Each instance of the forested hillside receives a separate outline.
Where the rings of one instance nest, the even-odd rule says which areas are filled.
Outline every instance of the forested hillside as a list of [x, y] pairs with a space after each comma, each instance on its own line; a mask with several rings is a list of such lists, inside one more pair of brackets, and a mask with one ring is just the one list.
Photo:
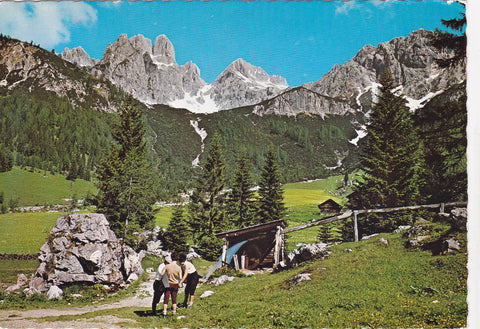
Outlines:
[[227, 177], [231, 177], [235, 168], [234, 162], [243, 146], [246, 150], [252, 169], [252, 176], [256, 182], [259, 177], [260, 169], [264, 164], [264, 157], [270, 144], [274, 145], [279, 156], [279, 164], [283, 182], [292, 182], [317, 178], [323, 178], [343, 170], [353, 170], [357, 152], [355, 144], [348, 142], [358, 136], [351, 122], [357, 120], [362, 120], [360, 115], [333, 115], [323, 118], [319, 115], [300, 115], [293, 117], [274, 115], [260, 116], [252, 113], [252, 106], [209, 114], [194, 114], [185, 110], [173, 109], [166, 106], [156, 106], [146, 112], [149, 127], [149, 137], [152, 147], [154, 158], [158, 160], [160, 172], [169, 184], [169, 189], [188, 186], [192, 176], [198, 168], [191, 165], [199, 154], [202, 161], [203, 157], [201, 137], [195, 131], [191, 123], [196, 122], [200, 129], [204, 129], [206, 134], [204, 149], [208, 149], [215, 132], [219, 135], [220, 141], [225, 151], [224, 155], [227, 166]]
[[0, 97], [0, 144], [4, 145], [3, 152], [13, 160], [16, 165], [33, 167], [46, 170], [55, 173], [61, 173], [73, 179], [77, 178], [90, 179], [90, 174], [108, 146], [110, 136], [109, 123], [113, 118], [112, 114], [103, 113], [92, 109], [76, 108], [65, 98], [53, 98], [49, 100], [36, 100], [20, 91], [14, 91], [11, 95]]

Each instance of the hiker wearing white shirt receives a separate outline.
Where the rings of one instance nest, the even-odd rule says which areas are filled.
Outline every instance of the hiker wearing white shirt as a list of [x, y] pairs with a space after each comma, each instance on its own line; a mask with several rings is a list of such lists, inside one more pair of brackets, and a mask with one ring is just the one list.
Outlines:
[[179, 262], [182, 268], [183, 276], [181, 281], [180, 286], [186, 281], [185, 293], [185, 297], [182, 306], [186, 308], [192, 306], [193, 304], [195, 291], [200, 277], [194, 265], [190, 262], [186, 260], [186, 254], [179, 254]]
[[159, 266], [156, 272], [155, 276], [155, 280], [153, 286], [154, 294], [152, 304], [152, 311], [153, 315], [156, 315], [156, 307], [165, 291], [169, 286], [168, 276], [166, 274], [162, 275], [162, 273], [166, 265], [172, 262], [171, 256], [166, 256], [163, 262]]

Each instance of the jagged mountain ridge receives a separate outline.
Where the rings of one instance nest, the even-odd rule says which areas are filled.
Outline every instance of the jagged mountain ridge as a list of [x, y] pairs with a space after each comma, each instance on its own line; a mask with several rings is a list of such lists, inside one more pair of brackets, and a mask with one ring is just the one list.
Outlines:
[[121, 92], [108, 81], [95, 78], [77, 66], [66, 61], [46, 50], [34, 45], [2, 36], [0, 40], [0, 93], [6, 95], [16, 90], [22, 90], [37, 95], [42, 98], [46, 98], [48, 94], [53, 94], [59, 97], [67, 97], [72, 105], [91, 108], [107, 112], [116, 111], [119, 107], [119, 103], [116, 98]]
[[[191, 62], [179, 67], [175, 60], [175, 52], [173, 46], [166, 36], [158, 36], [153, 47], [150, 40], [140, 35], [129, 38], [122, 34], [115, 43], [107, 47], [104, 57], [89, 70], [97, 76], [103, 74], [114, 83], [147, 104], [167, 104], [173, 107], [184, 108], [197, 113], [211, 113], [219, 110], [259, 104], [254, 109], [256, 114], [295, 115], [299, 113], [308, 113], [324, 115], [333, 114], [343, 114], [370, 108], [375, 98], [379, 77], [386, 69], [390, 70], [399, 86], [398, 93], [404, 94], [409, 106], [412, 110], [420, 108], [427, 101], [453, 85], [464, 81], [466, 74], [465, 63], [452, 68], [442, 69], [435, 62], [435, 58], [445, 58], [448, 54], [440, 52], [430, 45], [430, 37], [433, 32], [421, 29], [411, 33], [406, 37], [399, 37], [375, 46], [366, 45], [350, 60], [341, 65], [335, 65], [330, 71], [317, 81], [302, 85], [303, 89], [290, 88], [284, 78], [267, 74], [263, 69], [254, 66], [241, 59], [236, 60], [225, 69], [211, 85], [201, 80], [199, 68]], [[72, 62], [82, 65], [87, 62], [82, 51], [77, 59], [71, 58]]]
[[357, 104], [358, 108], [371, 105], [380, 75], [386, 70], [390, 71], [399, 87], [397, 92], [404, 95], [411, 109], [414, 110], [422, 106], [424, 102], [454, 85], [463, 82], [466, 77], [466, 68], [465, 63], [449, 68], [441, 68], [435, 63], [435, 58], [444, 58], [450, 54], [440, 52], [430, 44], [430, 38], [434, 33], [421, 29], [411, 33], [406, 37], [399, 37], [387, 42], [381, 43], [376, 47], [369, 45], [363, 47], [354, 58], [341, 65], [336, 65], [318, 81], [303, 85], [308, 89], [330, 97], [341, 98]]
[[80, 66], [87, 66], [90, 72], [96, 76], [103, 75], [115, 84], [131, 94], [142, 102], [149, 104], [167, 104], [174, 107], [185, 108], [193, 112], [208, 113], [248, 105], [252, 105], [271, 97], [288, 88], [287, 81], [283, 77], [268, 75], [263, 69], [254, 66], [241, 59], [235, 61], [210, 85], [201, 80], [199, 68], [191, 61], [181, 67], [176, 63], [174, 47], [165, 35], [157, 36], [153, 48], [150, 40], [141, 35], [137, 35], [130, 38], [123, 33], [114, 43], [107, 46], [102, 59], [95, 64], [89, 66], [84, 64], [88, 62], [81, 50], [76, 51], [76, 56], [71, 55], [72, 50], [68, 50], [60, 55], [65, 59]]
[[293, 88], [279, 95], [258, 104], [253, 107], [253, 113], [261, 116], [273, 114], [279, 115], [294, 116], [301, 114], [312, 114], [319, 115], [323, 118], [328, 115], [344, 115], [352, 111], [352, 104], [349, 104], [346, 100], [322, 95], [318, 93], [301, 86], [299, 87]]

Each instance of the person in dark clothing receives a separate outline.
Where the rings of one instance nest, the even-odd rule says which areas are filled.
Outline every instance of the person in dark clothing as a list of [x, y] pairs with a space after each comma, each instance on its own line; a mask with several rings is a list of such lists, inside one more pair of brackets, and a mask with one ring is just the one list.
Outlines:
[[179, 262], [182, 268], [183, 276], [181, 281], [180, 286], [186, 281], [185, 294], [184, 303], [183, 301], [182, 307], [189, 307], [193, 305], [195, 291], [200, 277], [194, 265], [190, 262], [186, 260], [186, 254], [179, 254]]

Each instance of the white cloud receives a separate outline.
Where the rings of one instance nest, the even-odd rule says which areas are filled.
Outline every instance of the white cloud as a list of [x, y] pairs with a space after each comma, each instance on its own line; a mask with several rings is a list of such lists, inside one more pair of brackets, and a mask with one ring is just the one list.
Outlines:
[[59, 2], [0, 2], [0, 32], [4, 34], [27, 42], [32, 41], [39, 44], [44, 48], [50, 48], [55, 47], [58, 43], [70, 42], [70, 28], [75, 25], [88, 25], [96, 22], [97, 18], [97, 11], [88, 4], [83, 2], [63, 1]]
[[349, 1], [343, 1], [343, 3], [341, 5], [336, 7], [335, 12], [336, 15], [348, 15], [348, 14], [352, 9], [356, 9], [360, 6], [359, 5], [356, 1], [352, 0], [347, 0]]

